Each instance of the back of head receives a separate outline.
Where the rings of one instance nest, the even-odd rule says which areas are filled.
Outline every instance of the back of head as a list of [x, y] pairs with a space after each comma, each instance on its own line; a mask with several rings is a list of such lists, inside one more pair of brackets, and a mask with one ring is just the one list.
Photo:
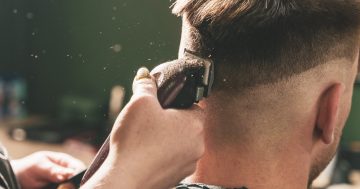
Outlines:
[[[304, 187], [290, 187], [293, 183], [305, 183], [309, 175], [311, 181], [326, 164], [336, 150], [344, 123], [349, 111], [359, 52], [360, 22], [360, 3], [356, 0], [177, 0], [174, 6], [173, 13], [183, 16], [183, 32], [181, 48], [187, 48], [213, 60], [215, 65], [215, 78], [212, 95], [203, 103], [207, 120], [205, 129], [206, 135], [206, 153], [198, 165], [198, 170], [195, 177], [197, 181], [232, 187], [246, 183], [254, 188], [306, 188]], [[268, 170], [261, 181], [252, 179], [264, 173], [255, 170]], [[289, 187], [279, 186], [285, 180], [289, 180]], [[260, 185], [277, 181], [276, 185]], [[290, 170], [300, 170], [296, 174]], [[291, 181], [289, 174], [295, 179]], [[252, 167], [255, 163], [257, 168]]]
[[224, 0], [177, 0], [174, 6], [173, 12], [178, 15], [182, 15], [184, 20], [187, 24], [190, 38], [188, 44], [192, 47], [187, 47], [205, 56], [209, 56], [214, 60], [216, 68], [214, 91], [218, 90], [230, 92], [236, 92], [259, 85], [277, 82], [306, 71], [335, 59], [342, 58], [353, 60], [358, 52], [354, 47], [358, 44], [358, 31], [360, 23], [360, 12], [359, 3], [355, 0]]
[[[186, 0], [178, 0], [174, 5], [173, 12], [183, 17], [183, 46], [204, 56], [210, 57], [215, 62], [215, 78], [212, 95], [205, 103], [210, 131], [211, 139], [217, 140], [214, 144], [223, 142], [230, 143], [254, 143], [254, 136], [260, 147], [267, 141], [277, 141], [281, 143], [285, 137], [289, 137], [288, 133], [294, 133], [295, 125], [299, 128], [304, 125], [314, 124], [316, 115], [316, 107], [326, 85], [333, 80], [339, 79], [349, 85], [347, 96], [351, 97], [352, 90], [351, 77], [349, 72], [355, 64], [359, 52], [360, 20], [360, 3], [356, 0]], [[289, 132], [289, 128], [294, 129]]]

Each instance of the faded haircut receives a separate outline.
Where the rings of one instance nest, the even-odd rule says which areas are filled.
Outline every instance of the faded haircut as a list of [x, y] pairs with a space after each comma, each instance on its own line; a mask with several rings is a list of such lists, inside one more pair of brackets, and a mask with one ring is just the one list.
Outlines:
[[258, 85], [271, 83], [282, 80], [338, 58], [343, 58], [353, 61], [358, 51], [358, 41], [360, 21], [360, 4], [355, 0], [177, 0], [174, 4], [173, 13], [184, 17], [190, 24], [191, 38], [193, 50], [202, 55], [211, 57], [215, 63], [215, 79], [214, 88], [224, 90], [238, 90]]

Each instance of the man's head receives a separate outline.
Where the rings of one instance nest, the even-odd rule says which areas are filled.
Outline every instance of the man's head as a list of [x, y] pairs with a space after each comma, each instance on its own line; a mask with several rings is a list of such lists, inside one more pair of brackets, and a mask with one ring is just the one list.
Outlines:
[[[357, 36], [360, 22], [358, 5], [355, 1], [325, 0], [230, 0], [223, 1], [216, 0], [178, 0], [174, 7], [173, 12], [179, 15], [183, 15], [186, 39], [187, 47], [206, 56], [211, 56], [215, 61], [218, 68], [216, 88], [224, 90], [240, 90], [247, 87], [274, 82], [305, 71], [339, 57], [350, 59], [354, 59], [356, 55]], [[229, 81], [224, 84], [223, 79]]]
[[[208, 135], [213, 149], [219, 144], [219, 148], [225, 144], [236, 147], [239, 143], [253, 145], [254, 149], [263, 147], [271, 153], [277, 151], [285, 152], [285, 145], [290, 145], [294, 142], [293, 146], [297, 151], [301, 150], [309, 156], [311, 180], [325, 166], [336, 150], [343, 127], [349, 113], [354, 80], [358, 69], [358, 63], [360, 28], [360, 4], [355, 0], [344, 1], [340, 0], [178, 0], [174, 6], [173, 13], [183, 16], [183, 30], [180, 53], [186, 48], [211, 58], [215, 63], [215, 78], [213, 95], [205, 102], [207, 111], [211, 116], [211, 124]], [[284, 144], [285, 140], [290, 144]]]

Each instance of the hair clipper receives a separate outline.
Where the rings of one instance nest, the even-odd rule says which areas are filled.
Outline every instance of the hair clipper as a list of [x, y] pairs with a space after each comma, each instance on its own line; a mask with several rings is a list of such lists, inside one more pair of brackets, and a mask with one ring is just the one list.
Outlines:
[[[195, 103], [199, 102], [203, 97], [207, 97], [210, 93], [214, 78], [214, 65], [211, 60], [202, 58], [187, 50], [185, 50], [183, 58], [165, 63], [158, 66], [151, 71], [151, 75], [155, 77], [158, 88], [157, 94], [159, 102], [163, 108], [170, 108], [185, 109], [190, 107]], [[83, 184], [95, 173], [105, 160], [109, 152], [109, 143], [110, 137], [108, 137], [98, 152], [93, 161], [81, 180], [81, 185]]]

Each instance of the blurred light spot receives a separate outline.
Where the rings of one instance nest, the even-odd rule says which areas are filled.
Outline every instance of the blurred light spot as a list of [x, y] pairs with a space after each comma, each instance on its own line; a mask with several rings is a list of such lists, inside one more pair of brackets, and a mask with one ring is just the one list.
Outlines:
[[26, 133], [23, 129], [17, 128], [19, 129], [14, 129], [12, 133], [12, 136], [14, 140], [19, 141], [24, 141], [26, 138]]
[[109, 48], [111, 49], [116, 53], [118, 53], [122, 51], [122, 46], [119, 44], [115, 44]]
[[34, 18], [34, 14], [30, 12], [29, 11], [26, 15], [26, 17], [27, 19], [32, 20]]

